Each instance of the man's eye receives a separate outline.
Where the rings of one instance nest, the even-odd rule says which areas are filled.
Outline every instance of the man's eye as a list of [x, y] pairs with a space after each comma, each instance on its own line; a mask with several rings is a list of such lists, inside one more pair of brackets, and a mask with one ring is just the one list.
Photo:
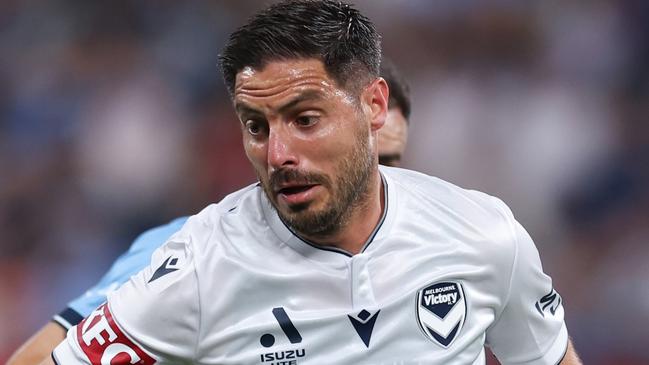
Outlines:
[[248, 133], [254, 136], [256, 136], [262, 133], [263, 129], [262, 125], [258, 122], [253, 120], [248, 120], [245, 124], [246, 129]]
[[303, 127], [311, 126], [317, 123], [319, 119], [315, 116], [301, 116], [296, 118], [296, 124]]

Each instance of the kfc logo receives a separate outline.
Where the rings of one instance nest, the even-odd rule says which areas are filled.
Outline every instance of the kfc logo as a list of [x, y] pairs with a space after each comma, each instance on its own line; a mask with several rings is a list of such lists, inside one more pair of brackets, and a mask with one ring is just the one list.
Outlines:
[[77, 326], [77, 337], [80, 347], [93, 365], [129, 365], [133, 364], [142, 365], [150, 365], [155, 364], [155, 360], [141, 349], [134, 343], [122, 332], [114, 321], [107, 304], [103, 304], [93, 312]]

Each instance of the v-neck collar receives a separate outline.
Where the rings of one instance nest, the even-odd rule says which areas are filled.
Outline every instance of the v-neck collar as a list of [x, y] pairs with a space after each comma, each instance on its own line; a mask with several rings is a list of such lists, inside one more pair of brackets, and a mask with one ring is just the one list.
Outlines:
[[[266, 220], [273, 231], [280, 240], [301, 254], [311, 259], [335, 265], [346, 266], [353, 255], [347, 251], [333, 247], [318, 245], [300, 237], [296, 234], [282, 221], [277, 212], [268, 199], [262, 189], [258, 189], [261, 196], [262, 211]], [[379, 171], [383, 184], [384, 207], [381, 218], [362, 248], [361, 253], [365, 252], [371, 247], [373, 242], [378, 241], [387, 235], [394, 219], [396, 207], [396, 191], [387, 175], [383, 171]]]

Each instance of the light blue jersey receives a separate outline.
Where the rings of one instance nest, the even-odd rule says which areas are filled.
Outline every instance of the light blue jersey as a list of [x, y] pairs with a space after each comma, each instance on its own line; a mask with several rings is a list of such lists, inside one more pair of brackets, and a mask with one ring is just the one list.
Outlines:
[[188, 217], [180, 217], [164, 225], [156, 227], [146, 231], [136, 238], [128, 250], [119, 257], [98, 283], [89, 289], [82, 295], [70, 302], [65, 310], [52, 319], [67, 329], [78, 323], [106, 300], [107, 293], [113, 291], [119, 287], [133, 275], [149, 265], [152, 253], [166, 242], [171, 235], [181, 229]]

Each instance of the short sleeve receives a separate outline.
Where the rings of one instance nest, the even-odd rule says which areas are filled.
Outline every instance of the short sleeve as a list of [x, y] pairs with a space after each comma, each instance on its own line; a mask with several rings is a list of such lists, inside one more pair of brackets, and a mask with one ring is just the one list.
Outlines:
[[149, 264], [154, 250], [163, 245], [170, 237], [181, 228], [188, 218], [182, 217], [174, 220], [167, 224], [147, 230], [135, 239], [128, 250], [115, 261], [99, 282], [89, 289], [82, 295], [70, 302], [65, 310], [53, 317], [54, 321], [58, 323], [67, 330], [78, 323], [106, 300], [107, 294], [115, 290], [130, 278]]
[[[137, 363], [143, 364], [166, 363], [169, 359], [189, 361], [194, 358], [199, 329], [200, 311], [194, 258], [193, 241], [205, 231], [205, 227], [197, 220], [190, 219], [183, 228], [171, 237], [168, 242], [154, 252], [150, 264], [115, 291], [108, 294], [108, 301], [95, 310], [79, 324], [68, 331], [67, 339], [54, 350], [53, 357], [60, 364], [111, 364], [115, 365]], [[136, 357], [141, 360], [132, 362]]]
[[512, 218], [512, 229], [515, 239], [515, 252], [513, 266], [509, 289], [504, 307], [497, 317], [495, 323], [487, 330], [487, 344], [502, 364], [525, 364], [554, 365], [559, 363], [565, 354], [567, 348], [568, 338], [567, 330], [564, 321], [564, 313], [561, 296], [553, 289], [551, 278], [543, 272], [539, 254], [530, 236], [520, 224]]

